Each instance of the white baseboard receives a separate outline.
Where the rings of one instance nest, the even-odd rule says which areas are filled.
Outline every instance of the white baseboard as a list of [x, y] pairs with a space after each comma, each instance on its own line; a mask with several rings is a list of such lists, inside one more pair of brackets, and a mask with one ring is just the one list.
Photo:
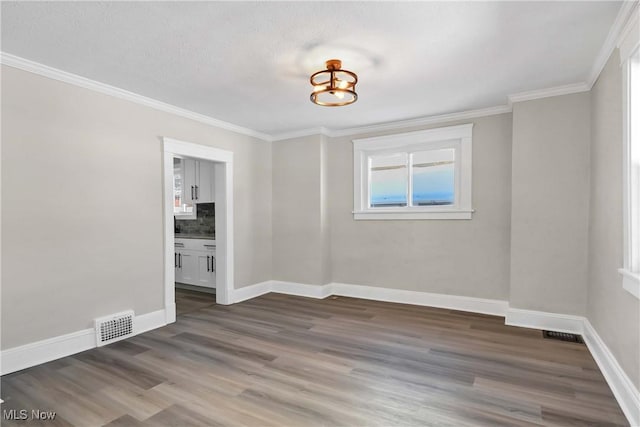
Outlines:
[[583, 332], [585, 318], [580, 316], [568, 315], [546, 312], [509, 308], [506, 313], [505, 322], [506, 325], [522, 327], [543, 330], [548, 330], [578, 334], [582, 334]]
[[588, 320], [585, 318], [583, 337], [592, 355], [604, 376], [606, 380], [631, 426], [640, 426], [640, 393], [621, 367], [609, 349]]
[[175, 323], [176, 319], [176, 305], [177, 304], [173, 303], [165, 306], [165, 324]]
[[71, 333], [4, 350], [0, 354], [0, 371], [2, 375], [14, 372], [84, 351], [96, 347], [96, 336], [94, 328], [90, 328]]
[[140, 334], [166, 325], [167, 323], [167, 315], [165, 309], [159, 310], [141, 315], [135, 317], [134, 324], [134, 335]]
[[382, 301], [417, 305], [450, 309], [502, 316], [506, 313], [508, 306], [507, 301], [421, 292], [339, 283], [332, 283], [324, 285], [314, 285], [283, 281], [271, 280], [233, 290], [233, 302], [239, 302], [272, 292], [321, 299], [334, 295]]
[[299, 296], [322, 299], [332, 295], [332, 284], [322, 285], [313, 285], [290, 282], [279, 281], [271, 281], [271, 291], [277, 293]]
[[380, 301], [450, 309], [471, 312], [500, 316], [504, 316], [508, 307], [508, 301], [442, 294], [403, 290], [359, 285], [340, 283], [332, 283], [330, 286], [332, 295], [351, 297]]
[[[96, 347], [96, 335], [94, 327], [12, 348], [0, 352], [0, 374], [3, 375], [55, 360], [64, 357], [79, 353]], [[134, 335], [167, 325], [165, 309], [156, 311], [136, 316], [134, 322]]]
[[233, 303], [237, 303], [263, 295], [271, 292], [272, 286], [271, 281], [262, 282], [240, 288], [234, 289], [230, 298]]

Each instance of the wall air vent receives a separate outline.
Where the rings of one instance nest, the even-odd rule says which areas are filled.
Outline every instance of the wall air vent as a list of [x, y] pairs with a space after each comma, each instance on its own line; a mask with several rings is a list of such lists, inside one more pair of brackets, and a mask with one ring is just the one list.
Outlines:
[[101, 346], [124, 339], [133, 335], [133, 327], [134, 311], [127, 311], [96, 319], [95, 320], [96, 340], [97, 346]]
[[544, 338], [552, 339], [569, 342], [584, 344], [584, 342], [581, 336], [576, 334], [560, 332], [552, 331], [546, 331], [546, 330], [542, 332]]

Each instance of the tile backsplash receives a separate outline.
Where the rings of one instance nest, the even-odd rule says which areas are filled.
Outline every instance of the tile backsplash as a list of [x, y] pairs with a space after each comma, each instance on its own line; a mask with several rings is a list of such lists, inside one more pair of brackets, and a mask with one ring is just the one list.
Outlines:
[[200, 235], [216, 239], [215, 238], [215, 203], [202, 203], [197, 205], [197, 219], [193, 220], [186, 220], [174, 219], [174, 230], [176, 234], [195, 235]]

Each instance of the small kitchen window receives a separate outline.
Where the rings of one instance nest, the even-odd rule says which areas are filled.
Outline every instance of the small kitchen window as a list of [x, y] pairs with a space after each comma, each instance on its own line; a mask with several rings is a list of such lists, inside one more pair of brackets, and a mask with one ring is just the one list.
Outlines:
[[472, 124], [461, 125], [386, 136], [354, 140], [354, 220], [378, 219], [470, 219], [473, 211], [471, 207], [471, 182]]

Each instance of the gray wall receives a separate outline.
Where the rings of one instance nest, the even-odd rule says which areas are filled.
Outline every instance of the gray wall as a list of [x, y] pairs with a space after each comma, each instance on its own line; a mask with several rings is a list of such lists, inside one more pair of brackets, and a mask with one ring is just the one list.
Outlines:
[[579, 315], [585, 315], [586, 304], [589, 186], [590, 96], [589, 92], [516, 103], [513, 108], [512, 188], [511, 229], [511, 271], [510, 306], [516, 308]]
[[328, 225], [324, 200], [326, 173], [324, 173], [326, 145], [325, 137], [318, 135], [303, 138], [274, 142], [272, 155], [273, 165], [273, 279], [310, 284], [324, 284], [329, 276], [327, 261], [328, 257]]
[[[352, 139], [379, 135], [371, 134], [331, 139], [328, 146], [329, 196], [333, 281], [345, 283], [504, 300], [508, 299], [509, 275], [511, 184], [511, 114], [503, 114], [460, 122], [439, 124], [434, 127], [473, 122], [473, 206], [476, 210], [472, 220], [372, 221], [353, 221], [353, 150]], [[419, 130], [414, 128], [402, 131]]]
[[622, 185], [622, 95], [621, 72], [617, 50], [611, 57], [592, 90], [591, 129], [592, 143], [591, 147], [590, 216], [589, 269], [587, 317], [635, 385], [640, 389], [640, 301], [622, 288], [622, 278], [617, 271], [623, 264]]
[[234, 151], [235, 165], [235, 273], [236, 287], [271, 279], [271, 144], [12, 68], [2, 66], [2, 349], [8, 348], [92, 327], [93, 318], [128, 309], [143, 314], [163, 308], [163, 172], [161, 135]]

